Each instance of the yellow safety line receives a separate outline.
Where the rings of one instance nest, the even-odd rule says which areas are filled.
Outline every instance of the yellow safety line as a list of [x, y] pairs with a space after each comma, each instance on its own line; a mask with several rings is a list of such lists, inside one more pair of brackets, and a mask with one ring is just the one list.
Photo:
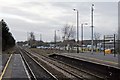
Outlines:
[[11, 54], [6, 64], [0, 77], [0, 80], [2, 80], [3, 76], [4, 75], [9, 63], [13, 54]]

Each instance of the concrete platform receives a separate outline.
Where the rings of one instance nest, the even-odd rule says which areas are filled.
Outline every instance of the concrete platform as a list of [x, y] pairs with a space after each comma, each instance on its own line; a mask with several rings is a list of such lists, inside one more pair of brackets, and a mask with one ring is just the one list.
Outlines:
[[28, 79], [29, 77], [29, 75], [27, 71], [24, 63], [20, 54], [13, 54], [9, 63], [9, 65], [8, 65], [3, 77], [3, 79], [9, 78], [16, 79], [16, 78], [19, 79]]
[[117, 54], [115, 58], [113, 54], [108, 54], [104, 55], [104, 53], [95, 53], [91, 54], [90, 52], [87, 53], [62, 53], [59, 55], [63, 55], [68, 57], [72, 57], [73, 58], [82, 60], [94, 63], [104, 65], [113, 67], [118, 68], [120, 68], [118, 64], [119, 64], [118, 60], [118, 56]]

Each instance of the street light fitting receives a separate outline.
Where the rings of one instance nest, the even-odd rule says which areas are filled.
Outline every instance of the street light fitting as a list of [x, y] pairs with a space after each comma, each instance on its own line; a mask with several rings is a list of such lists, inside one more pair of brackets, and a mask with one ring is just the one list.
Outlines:
[[88, 23], [83, 23], [80, 25], [88, 25]]
[[74, 8], [73, 10], [78, 12], [78, 10]]
[[84, 23], [84, 25], [88, 25], [88, 23]]
[[73, 10], [75, 11], [77, 9], [74, 8]]

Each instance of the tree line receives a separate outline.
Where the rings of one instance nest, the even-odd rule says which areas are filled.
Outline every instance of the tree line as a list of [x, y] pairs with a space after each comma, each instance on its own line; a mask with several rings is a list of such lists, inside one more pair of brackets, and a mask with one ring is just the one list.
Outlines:
[[4, 51], [10, 48], [15, 46], [15, 40], [12, 35], [10, 31], [9, 33], [9, 29], [6, 22], [4, 22], [3, 18], [0, 22], [0, 26], [2, 29], [2, 51]]

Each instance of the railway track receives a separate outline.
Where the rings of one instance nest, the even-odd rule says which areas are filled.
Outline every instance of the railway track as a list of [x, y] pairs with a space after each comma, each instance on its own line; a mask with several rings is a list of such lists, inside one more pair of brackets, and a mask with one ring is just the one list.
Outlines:
[[[72, 76], [71, 79], [82, 80], [101, 80], [105, 79], [101, 76], [95, 75], [89, 72], [84, 71], [72, 66], [60, 61], [56, 61], [55, 59], [40, 55], [41, 54], [35, 53], [34, 54], [28, 51], [25, 51], [35, 58], [38, 62], [47, 64], [51, 66], [51, 67], [55, 67], [54, 66], [58, 68], [62, 71], [64, 71], [64, 73], [66, 73]], [[67, 74], [66, 76], [68, 76]]]
[[87, 72], [96, 76], [101, 76], [101, 78], [103, 78], [105, 80], [112, 80], [117, 79], [115, 80], [120, 80], [120, 76], [119, 72], [120, 74], [120, 69], [115, 67], [105, 65], [99, 64], [95, 64], [94, 62], [90, 62], [82, 60], [76, 59], [72, 57], [69, 57], [57, 54], [53, 54], [55, 55], [51, 55], [49, 56], [58, 61], [60, 61], [66, 63], [70, 65], [74, 65], [76, 68], [81, 69], [86, 71], [84, 72], [88, 71]]
[[[50, 66], [47, 68], [47, 69], [51, 67], [55, 69], [52, 70], [52, 72], [54, 72], [56, 68], [57, 70], [56, 69], [57, 73], [59, 70], [61, 74], [61, 71], [63, 73], [62, 76], [63, 74], [67, 76], [65, 77], [58, 77], [58, 75], [55, 75], [56, 79], [61, 80], [61, 79], [64, 80], [64, 79], [67, 80], [74, 80], [72, 79], [77, 80], [84, 80], [82, 78], [72, 74], [66, 71], [59, 67], [58, 69], [58, 66], [56, 66], [52, 64], [51, 64], [48, 62], [47, 61], [49, 60], [45, 61], [42, 59], [35, 57], [35, 54], [34, 57], [31, 53], [30, 55], [27, 51], [27, 55], [31, 56], [34, 60], [35, 59], [36, 62], [42, 64], [44, 66], [46, 66], [46, 64]], [[50, 80], [52, 79], [47, 79]], [[24, 52], [26, 52], [25, 50]], [[43, 61], [44, 61], [44, 62], [43, 63]], [[45, 64], [44, 65], [44, 63], [45, 63]], [[33, 71], [34, 71], [34, 70], [33, 69]], [[59, 74], [59, 76], [60, 76], [60, 75]]]
[[21, 49], [19, 50], [25, 63], [30, 76], [30, 80], [57, 80], [57, 78], [53, 75], [39, 63], [27, 53]]

